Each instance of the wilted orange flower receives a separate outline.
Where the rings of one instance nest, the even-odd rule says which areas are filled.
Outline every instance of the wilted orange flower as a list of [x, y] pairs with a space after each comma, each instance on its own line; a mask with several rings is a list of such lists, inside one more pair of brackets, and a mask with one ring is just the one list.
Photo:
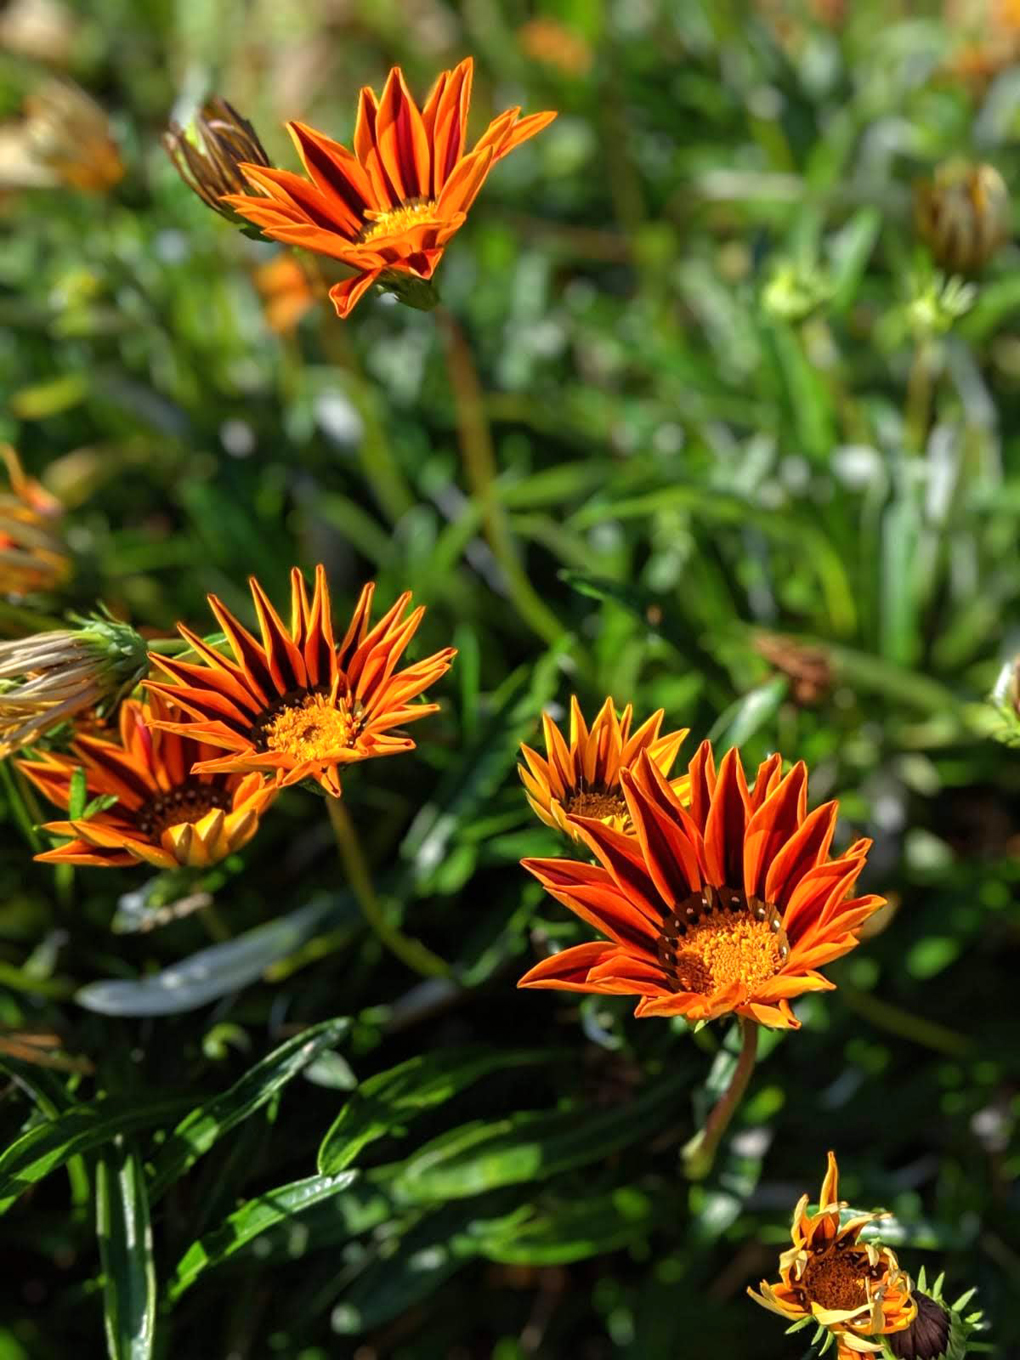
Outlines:
[[796, 1207], [791, 1233], [793, 1246], [780, 1256], [780, 1281], [774, 1285], [762, 1280], [760, 1294], [747, 1290], [755, 1301], [793, 1323], [809, 1317], [836, 1335], [838, 1342], [838, 1360], [855, 1360], [862, 1352], [881, 1352], [881, 1343], [864, 1339], [901, 1332], [910, 1326], [917, 1314], [909, 1277], [899, 1268], [895, 1254], [890, 1249], [859, 1241], [862, 1229], [881, 1215], [866, 1213], [854, 1216], [841, 1226], [841, 1213], [848, 1205], [838, 1199], [838, 1169], [835, 1156], [830, 1150], [817, 1213], [808, 1213], [808, 1195], [804, 1195]]
[[300, 570], [293, 568], [291, 625], [287, 628], [254, 576], [249, 580], [263, 640], [258, 642], [213, 595], [208, 601], [233, 653], [233, 661], [182, 625], [178, 629], [201, 660], [201, 665], [155, 655], [150, 659], [177, 683], [146, 683], [192, 717], [192, 721], [158, 723], [160, 727], [214, 746], [230, 754], [200, 760], [196, 772], [270, 771], [283, 786], [314, 778], [328, 795], [341, 796], [339, 766], [414, 749], [413, 740], [392, 730], [438, 710], [438, 703], [410, 703], [448, 670], [456, 651], [449, 647], [400, 671], [396, 667], [426, 611], [420, 606], [403, 618], [412, 595], [405, 592], [371, 630], [369, 624], [374, 584], [364, 586], [343, 641], [335, 645], [325, 568], [318, 566], [312, 603]]
[[519, 107], [508, 110], [495, 119], [470, 152], [464, 154], [474, 61], [468, 57], [453, 70], [441, 73], [421, 111], [411, 96], [400, 68], [392, 68], [380, 98], [368, 87], [361, 89], [353, 152], [299, 121], [287, 124], [309, 179], [285, 170], [251, 164], [239, 166], [258, 196], [228, 195], [222, 200], [270, 237], [342, 260], [358, 273], [333, 287], [329, 293], [339, 315], [344, 318], [376, 281], [399, 292], [402, 285], [431, 278], [447, 243], [461, 226], [492, 165], [554, 119], [552, 111], [521, 118]]
[[130, 699], [120, 706], [118, 742], [80, 733], [72, 746], [73, 756], [46, 752], [37, 760], [19, 762], [20, 768], [52, 803], [68, 810], [75, 770], [85, 769], [87, 799], [113, 795], [118, 802], [87, 817], [47, 823], [45, 830], [72, 838], [67, 844], [35, 857], [44, 862], [107, 866], [125, 866], [144, 862], [162, 870], [180, 865], [204, 868], [243, 846], [257, 831], [261, 814], [277, 794], [261, 775], [203, 775], [192, 772], [194, 764], [215, 753], [212, 748], [156, 728], [171, 712], [159, 695], [146, 704]]
[[[612, 698], [607, 698], [589, 732], [576, 697], [571, 697], [570, 746], [547, 713], [542, 717], [547, 759], [522, 742], [521, 749], [528, 766], [517, 766], [532, 809], [543, 822], [577, 840], [581, 838], [580, 828], [567, 819], [570, 814], [599, 819], [619, 831], [630, 829], [629, 815], [620, 782], [621, 771], [634, 763], [644, 750], [667, 777], [689, 728], [659, 736], [665, 710], [658, 710], [631, 735], [633, 708], [629, 704], [618, 719]], [[680, 795], [687, 782], [686, 776], [672, 785]]]
[[806, 813], [807, 770], [800, 762], [783, 778], [778, 753], [761, 765], [753, 789], [749, 792], [738, 751], [728, 751], [716, 776], [711, 745], [705, 741], [690, 763], [690, 809], [686, 809], [647, 751], [619, 777], [635, 834], [629, 837], [592, 818], [570, 817], [600, 864], [561, 859], [531, 859], [522, 862], [556, 898], [609, 939], [569, 948], [539, 963], [517, 985], [641, 996], [636, 1015], [683, 1015], [693, 1021], [713, 1019], [730, 1012], [772, 1027], [799, 1028], [788, 1000], [804, 992], [834, 987], [815, 969], [856, 947], [856, 929], [884, 903], [880, 896], [849, 898], [871, 842], [859, 841], [836, 860], [828, 856], [838, 807], [833, 801]]
[[29, 591], [50, 589], [64, 579], [71, 564], [63, 545], [50, 531], [47, 523], [60, 517], [63, 506], [36, 481], [25, 474], [15, 451], [10, 445], [0, 444], [0, 462], [6, 465], [11, 487], [10, 493], [0, 491], [0, 594], [21, 594]]

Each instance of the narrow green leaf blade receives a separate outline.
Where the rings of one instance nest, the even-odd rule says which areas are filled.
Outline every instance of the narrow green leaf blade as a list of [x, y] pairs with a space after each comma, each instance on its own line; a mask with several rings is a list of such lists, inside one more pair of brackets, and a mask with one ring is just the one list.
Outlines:
[[193, 1109], [175, 1128], [155, 1161], [151, 1192], [154, 1200], [229, 1131], [268, 1102], [272, 1096], [318, 1057], [341, 1040], [350, 1028], [350, 1019], [342, 1017], [317, 1024], [290, 1039], [252, 1067], [228, 1090]]
[[474, 1047], [458, 1050], [417, 1056], [364, 1082], [348, 1101], [324, 1137], [318, 1153], [318, 1169], [322, 1175], [333, 1174], [349, 1166], [368, 1144], [394, 1132], [396, 1127], [435, 1106], [443, 1103], [490, 1072], [554, 1060], [557, 1055], [539, 1050], [500, 1051]]
[[211, 946], [162, 971], [136, 981], [116, 979], [97, 981], [77, 991], [75, 1000], [86, 1009], [108, 1015], [134, 1016], [174, 1014], [192, 1010], [256, 981], [269, 966], [302, 946], [317, 933], [345, 922], [357, 909], [349, 897], [326, 897], [254, 929], [228, 942]]
[[628, 1105], [597, 1113], [520, 1111], [500, 1121], [478, 1121], [462, 1125], [428, 1143], [399, 1166], [380, 1168], [370, 1176], [384, 1181], [397, 1203], [412, 1206], [459, 1199], [510, 1185], [544, 1180], [559, 1172], [598, 1161], [656, 1131], [670, 1111], [675, 1112], [691, 1081], [686, 1072], [650, 1082], [646, 1090]]
[[155, 1335], [156, 1281], [149, 1210], [144, 1174], [136, 1151], [120, 1136], [101, 1152], [97, 1162], [96, 1191], [97, 1233], [102, 1264], [105, 1329], [110, 1360], [151, 1360]]
[[179, 1100], [158, 1102], [141, 1106], [135, 1100], [101, 1100], [91, 1105], [80, 1104], [56, 1118], [31, 1128], [0, 1154], [0, 1213], [4, 1213], [24, 1191], [67, 1162], [72, 1156], [93, 1150], [116, 1137], [148, 1129], [179, 1118], [186, 1103]]
[[340, 1193], [352, 1184], [360, 1173], [355, 1170], [332, 1176], [314, 1176], [273, 1189], [250, 1200], [228, 1217], [218, 1229], [192, 1244], [178, 1263], [168, 1285], [168, 1298], [175, 1301], [207, 1270], [234, 1255], [261, 1233], [321, 1202]]

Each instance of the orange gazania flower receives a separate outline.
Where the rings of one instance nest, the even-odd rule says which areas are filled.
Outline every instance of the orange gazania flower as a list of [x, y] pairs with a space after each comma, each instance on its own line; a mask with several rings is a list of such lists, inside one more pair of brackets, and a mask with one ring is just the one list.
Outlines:
[[0, 443], [0, 463], [5, 465], [10, 485], [10, 492], [0, 489], [0, 594], [16, 594], [52, 588], [60, 583], [69, 572], [70, 562], [62, 542], [53, 535], [50, 525], [64, 512], [60, 502], [24, 472], [16, 451], [9, 445]]
[[335, 286], [329, 293], [339, 315], [344, 318], [377, 280], [399, 290], [401, 284], [430, 279], [448, 242], [460, 227], [493, 164], [552, 121], [556, 113], [544, 112], [521, 118], [517, 107], [497, 117], [468, 154], [464, 154], [474, 61], [470, 58], [440, 75], [421, 111], [411, 96], [400, 68], [392, 68], [380, 98], [368, 87], [361, 89], [353, 152], [300, 122], [287, 123], [308, 178], [283, 170], [243, 162], [239, 167], [258, 196], [226, 195], [222, 201], [270, 237], [339, 259], [358, 273]]
[[277, 794], [261, 775], [204, 775], [192, 773], [194, 764], [214, 753], [212, 748], [156, 728], [171, 712], [160, 696], [154, 696], [148, 704], [128, 699], [119, 710], [119, 742], [79, 732], [69, 756], [48, 752], [35, 761], [19, 761], [20, 768], [51, 802], [66, 810], [71, 802], [73, 777], [78, 768], [84, 769], [88, 799], [112, 795], [117, 801], [87, 817], [45, 824], [50, 833], [74, 838], [64, 845], [35, 857], [44, 862], [105, 866], [126, 866], [144, 862], [162, 870], [182, 865], [202, 868], [219, 861], [248, 842], [258, 829], [260, 815]]
[[[569, 746], [548, 714], [543, 714], [543, 731], [547, 755], [545, 759], [523, 742], [521, 749], [528, 767], [517, 766], [531, 807], [543, 822], [577, 840], [581, 838], [580, 828], [569, 820], [570, 815], [595, 818], [621, 831], [629, 829], [629, 815], [620, 782], [621, 771], [634, 763], [641, 752], [646, 750], [664, 776], [668, 776], [688, 729], [682, 729], [659, 736], [665, 710], [655, 712], [632, 734], [633, 709], [629, 703], [618, 719], [612, 698], [607, 698], [589, 731], [575, 696], [571, 698]], [[687, 784], [686, 776], [672, 785], [679, 794]]]
[[834, 1153], [830, 1151], [817, 1212], [809, 1213], [806, 1193], [796, 1207], [791, 1233], [792, 1246], [780, 1256], [780, 1281], [774, 1285], [762, 1280], [759, 1294], [749, 1289], [751, 1298], [792, 1323], [811, 1318], [837, 1336], [839, 1360], [855, 1360], [862, 1352], [881, 1352], [882, 1344], [870, 1338], [902, 1332], [913, 1323], [918, 1312], [909, 1277], [899, 1268], [895, 1254], [890, 1249], [859, 1241], [862, 1229], [881, 1215], [870, 1212], [854, 1216], [841, 1226], [841, 1213], [848, 1205], [838, 1199], [838, 1168]]
[[343, 641], [335, 645], [325, 568], [318, 566], [312, 602], [299, 569], [293, 568], [291, 627], [286, 627], [254, 576], [249, 582], [261, 631], [261, 643], [211, 594], [208, 601], [234, 655], [233, 661], [182, 625], [178, 630], [201, 660], [201, 665], [154, 655], [151, 660], [177, 683], [146, 683], [192, 717], [190, 721], [160, 723], [165, 728], [228, 752], [214, 759], [203, 758], [195, 767], [198, 772], [268, 771], [276, 774], [278, 784], [289, 785], [311, 777], [331, 796], [341, 796], [339, 766], [414, 750], [413, 740], [392, 730], [438, 710], [438, 703], [410, 703], [448, 670], [456, 651], [449, 647], [402, 670], [396, 669], [426, 610], [420, 606], [404, 617], [412, 595], [404, 593], [374, 627], [369, 626], [374, 584], [364, 586]]
[[518, 986], [639, 995], [636, 1015], [683, 1015], [694, 1022], [732, 1013], [773, 1027], [798, 1028], [788, 1000], [804, 992], [834, 987], [815, 969], [856, 947], [856, 929], [885, 902], [876, 896], [849, 897], [871, 842], [859, 841], [835, 860], [828, 853], [836, 821], [835, 801], [806, 813], [807, 772], [802, 762], [781, 778], [781, 756], [774, 755], [760, 767], [753, 789], [749, 792], [738, 751], [727, 752], [716, 775], [711, 745], [705, 741], [690, 763], [690, 807], [688, 811], [647, 751], [619, 777], [635, 834], [629, 837], [593, 818], [570, 817], [599, 864], [549, 858], [522, 861], [550, 893], [609, 939], [569, 948], [539, 963]]

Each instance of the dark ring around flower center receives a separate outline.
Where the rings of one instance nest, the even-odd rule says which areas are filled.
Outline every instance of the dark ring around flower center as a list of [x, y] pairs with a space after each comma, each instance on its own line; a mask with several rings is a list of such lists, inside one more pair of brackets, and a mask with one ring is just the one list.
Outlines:
[[190, 779], [167, 792], [157, 794], [145, 802], [133, 815], [138, 830], [149, 839], [158, 840], [169, 827], [186, 823], [196, 823], [214, 809], [229, 810], [232, 797], [220, 783], [204, 783], [197, 779]]

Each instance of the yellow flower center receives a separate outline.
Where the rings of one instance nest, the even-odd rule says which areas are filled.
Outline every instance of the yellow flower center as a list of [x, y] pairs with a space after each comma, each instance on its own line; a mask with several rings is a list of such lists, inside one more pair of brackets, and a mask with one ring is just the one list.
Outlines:
[[755, 898], [748, 899], [741, 890], [706, 887], [677, 905], [663, 927], [658, 942], [658, 955], [668, 983], [674, 990], [708, 994], [738, 981], [750, 990], [779, 973], [790, 949], [776, 907]]
[[847, 1310], [863, 1307], [868, 1303], [867, 1279], [871, 1271], [866, 1254], [858, 1251], [842, 1251], [837, 1248], [831, 1248], [820, 1255], [809, 1257], [804, 1274], [799, 1284], [806, 1304], [814, 1303], [825, 1309]]
[[260, 733], [263, 749], [288, 755], [300, 762], [329, 759], [345, 748], [352, 746], [360, 725], [358, 720], [342, 701], [333, 702], [327, 694], [305, 693], [295, 702], [286, 704], [260, 723]]
[[380, 236], [389, 235], [405, 231], [434, 219], [436, 205], [433, 200], [412, 199], [388, 211], [366, 211], [365, 216], [367, 220], [357, 238], [359, 242], [367, 242]]
[[214, 809], [227, 810], [231, 804], [230, 795], [221, 783], [204, 783], [198, 780], [189, 780], [165, 793], [158, 794], [151, 798], [134, 813], [135, 825], [152, 842], [159, 842], [164, 832], [171, 827], [187, 823], [195, 824]]
[[615, 792], [582, 789], [570, 794], [565, 800], [563, 806], [568, 814], [602, 820], [617, 819], [624, 819], [628, 817], [628, 809], [622, 794]]

